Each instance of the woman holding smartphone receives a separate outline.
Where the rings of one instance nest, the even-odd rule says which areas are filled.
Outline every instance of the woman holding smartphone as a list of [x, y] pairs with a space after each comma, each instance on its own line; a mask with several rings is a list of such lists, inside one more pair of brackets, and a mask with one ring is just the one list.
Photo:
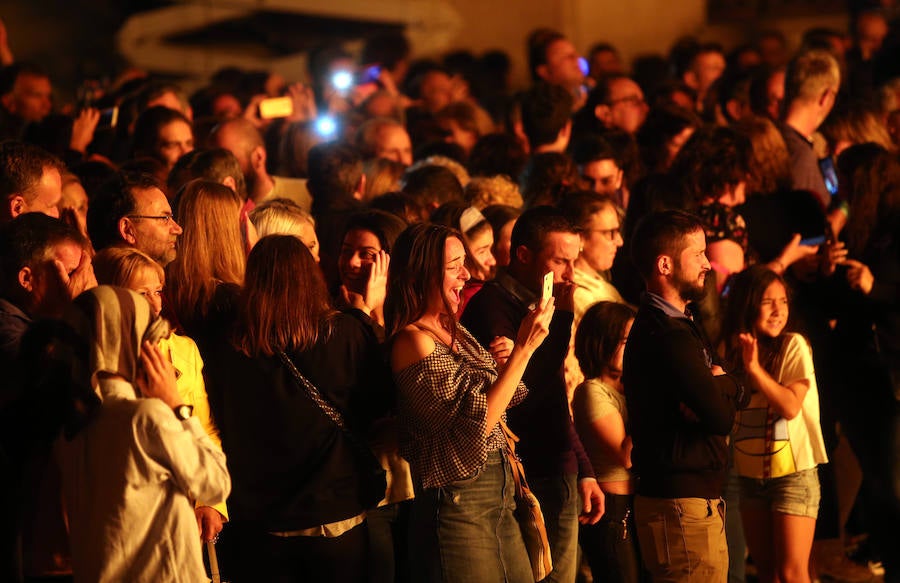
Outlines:
[[397, 240], [392, 257], [385, 316], [391, 340], [390, 363], [398, 391], [401, 454], [409, 460], [416, 490], [412, 513], [411, 542], [412, 580], [434, 582], [534, 582], [529, 560], [513, 511], [514, 506], [511, 467], [504, 453], [506, 442], [501, 424], [507, 408], [521, 401], [528, 390], [520, 381], [530, 358], [546, 337], [554, 310], [552, 298], [545, 299], [524, 319], [509, 357], [500, 369], [487, 351], [456, 320], [461, 291], [470, 277], [465, 265], [466, 249], [460, 232], [442, 226], [422, 224], [409, 227]]

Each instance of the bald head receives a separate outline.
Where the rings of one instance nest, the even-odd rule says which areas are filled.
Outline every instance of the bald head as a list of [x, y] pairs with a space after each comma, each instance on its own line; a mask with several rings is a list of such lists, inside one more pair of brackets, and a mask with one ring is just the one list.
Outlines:
[[238, 118], [223, 122], [214, 128], [208, 139], [208, 146], [216, 148], [223, 148], [230, 151], [237, 159], [245, 176], [249, 174], [253, 166], [253, 154], [260, 149], [264, 154], [265, 148], [263, 138], [251, 122], [245, 119]]

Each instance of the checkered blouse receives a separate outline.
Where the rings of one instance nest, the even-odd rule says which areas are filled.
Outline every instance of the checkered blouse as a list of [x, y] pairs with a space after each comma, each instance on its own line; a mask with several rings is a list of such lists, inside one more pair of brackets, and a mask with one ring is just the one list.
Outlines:
[[[439, 341], [431, 354], [394, 375], [398, 390], [400, 434], [400, 452], [409, 462], [415, 479], [422, 488], [443, 486], [475, 475], [485, 463], [488, 453], [505, 447], [505, 440], [499, 422], [485, 438], [487, 406], [486, 392], [498, 377], [494, 360], [463, 326], [458, 325], [454, 351]], [[517, 405], [526, 395], [527, 389], [520, 381], [509, 406]]]

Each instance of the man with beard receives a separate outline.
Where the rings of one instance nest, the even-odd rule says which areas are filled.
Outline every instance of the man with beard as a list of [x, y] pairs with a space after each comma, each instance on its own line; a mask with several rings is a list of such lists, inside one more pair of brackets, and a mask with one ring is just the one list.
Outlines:
[[87, 217], [87, 228], [94, 248], [98, 251], [113, 245], [129, 245], [147, 254], [164, 267], [176, 258], [176, 241], [183, 231], [176, 221], [162, 187], [153, 176], [139, 173], [119, 172], [102, 186], [90, 205]]
[[697, 218], [679, 210], [649, 214], [636, 229], [632, 245], [632, 259], [648, 286], [624, 349], [623, 379], [633, 438], [632, 464], [636, 477], [635, 522], [644, 564], [655, 581], [725, 582], [729, 565], [724, 526], [725, 502], [721, 499], [727, 466], [726, 437], [732, 428], [736, 411], [746, 405], [749, 396], [738, 381], [714, 362], [715, 354], [687, 307], [689, 303], [703, 298], [705, 275], [710, 269], [703, 226]]

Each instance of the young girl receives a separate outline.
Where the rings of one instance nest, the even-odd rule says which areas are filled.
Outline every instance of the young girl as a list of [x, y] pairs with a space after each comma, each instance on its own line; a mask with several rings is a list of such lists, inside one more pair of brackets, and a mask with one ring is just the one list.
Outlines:
[[738, 414], [733, 436], [734, 462], [741, 482], [741, 512], [748, 548], [756, 563], [761, 582], [809, 582], [808, 566], [820, 498], [817, 465], [827, 461], [819, 419], [819, 401], [811, 351], [807, 341], [802, 335], [785, 332], [789, 314], [787, 287], [782, 278], [764, 266], [756, 265], [735, 276], [723, 327], [726, 341], [726, 354], [735, 372], [742, 373], [746, 385], [752, 392], [750, 406]]
[[[112, 285], [126, 288], [136, 292], [147, 299], [151, 307], [151, 314], [158, 318], [162, 310], [162, 301], [165, 278], [163, 269], [148, 255], [132, 247], [114, 246], [101, 251], [92, 259], [99, 285]], [[193, 340], [183, 335], [173, 333], [157, 343], [162, 354], [172, 363], [176, 371], [176, 386], [183, 403], [191, 407], [193, 417], [197, 418], [200, 424], [215, 446], [222, 449], [218, 430], [212, 419], [206, 390], [202, 374], [203, 363], [197, 347]], [[227, 517], [226, 507], [223, 503], [214, 507], [198, 506], [195, 511], [204, 541], [215, 541]]]
[[579, 526], [579, 541], [595, 578], [610, 582], [636, 583], [642, 579], [632, 507], [634, 487], [630, 470], [632, 441], [627, 429], [628, 418], [622, 380], [622, 365], [625, 346], [635, 315], [634, 309], [625, 304], [602, 300], [587, 309], [577, 329], [574, 344], [575, 355], [587, 379], [575, 391], [572, 405], [576, 429], [588, 455], [606, 499], [606, 510], [599, 523]]

